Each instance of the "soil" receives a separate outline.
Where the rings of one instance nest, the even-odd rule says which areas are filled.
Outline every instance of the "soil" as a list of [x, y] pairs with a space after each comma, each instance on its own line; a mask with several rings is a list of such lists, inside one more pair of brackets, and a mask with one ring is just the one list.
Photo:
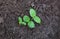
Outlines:
[[[60, 39], [60, 0], [0, 0], [0, 39]], [[36, 27], [34, 29], [30, 29], [26, 26], [22, 26], [18, 24], [18, 18], [17, 20], [18, 16], [24, 17], [22, 16], [27, 15], [29, 15], [29, 10], [31, 6], [37, 10], [37, 16], [39, 16], [41, 18], [42, 22], [43, 23], [39, 24], [35, 23]]]

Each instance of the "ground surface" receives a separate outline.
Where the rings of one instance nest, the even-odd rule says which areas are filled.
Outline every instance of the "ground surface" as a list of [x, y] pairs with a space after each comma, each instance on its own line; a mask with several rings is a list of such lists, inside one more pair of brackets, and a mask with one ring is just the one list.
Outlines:
[[[59, 26], [60, 20], [59, 22], [60, 18], [59, 20], [60, 16], [59, 18], [60, 14], [60, 0], [0, 0], [0, 39], [60, 39], [60, 24]], [[21, 16], [21, 17], [25, 15], [29, 15], [29, 10], [30, 6], [34, 7], [37, 11], [37, 15], [42, 19], [42, 21], [41, 25], [35, 23], [36, 25], [37, 26], [33, 29], [29, 29], [28, 27], [19, 26], [17, 21], [17, 17], [20, 16]]]

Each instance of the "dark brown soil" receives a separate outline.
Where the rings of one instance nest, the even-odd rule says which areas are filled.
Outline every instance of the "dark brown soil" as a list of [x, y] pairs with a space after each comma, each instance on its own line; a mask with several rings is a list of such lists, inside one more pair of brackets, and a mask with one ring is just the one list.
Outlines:
[[[60, 18], [59, 20], [60, 16], [60, 0], [0, 0], [0, 39], [60, 39], [60, 20], [59, 22]], [[18, 16], [24, 17], [22, 16], [27, 15], [29, 15], [29, 10], [30, 6], [34, 7], [37, 11], [37, 16], [38, 16], [42, 19], [42, 23], [40, 25], [35, 23], [36, 25], [37, 26], [33, 29], [29, 29], [28, 27], [23, 27], [25, 26], [18, 25], [18, 21], [17, 20]]]

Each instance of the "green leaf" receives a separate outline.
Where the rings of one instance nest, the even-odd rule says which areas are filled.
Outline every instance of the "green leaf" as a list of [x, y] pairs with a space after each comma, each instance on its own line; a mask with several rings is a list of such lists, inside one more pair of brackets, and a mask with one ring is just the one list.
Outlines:
[[18, 22], [19, 24], [22, 23], [22, 18], [20, 17], [18, 17]]
[[20, 23], [23, 25], [26, 25], [26, 23], [24, 22]]
[[28, 22], [28, 27], [31, 28], [35, 28], [35, 25], [33, 21], [29, 21], [31, 22]]
[[36, 23], [41, 23], [41, 19], [37, 16], [36, 16], [33, 18]]
[[36, 15], [36, 10], [32, 8], [30, 8], [29, 12], [31, 17], [35, 17]]
[[30, 20], [29, 16], [25, 15], [23, 18], [23, 19], [25, 22], [29, 22]]

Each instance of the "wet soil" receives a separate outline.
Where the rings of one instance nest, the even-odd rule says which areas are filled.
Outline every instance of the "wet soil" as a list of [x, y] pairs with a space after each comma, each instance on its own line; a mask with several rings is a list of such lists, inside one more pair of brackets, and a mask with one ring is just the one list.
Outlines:
[[[0, 0], [0, 39], [60, 39], [60, 0]], [[18, 21], [17, 20], [18, 16], [24, 17], [22, 16], [27, 15], [29, 15], [29, 10], [31, 6], [37, 10], [37, 16], [39, 16], [41, 18], [42, 22], [41, 24], [34, 23], [36, 24], [36, 27], [33, 29], [29, 29], [26, 25], [25, 27], [20, 25], [18, 25]]]

